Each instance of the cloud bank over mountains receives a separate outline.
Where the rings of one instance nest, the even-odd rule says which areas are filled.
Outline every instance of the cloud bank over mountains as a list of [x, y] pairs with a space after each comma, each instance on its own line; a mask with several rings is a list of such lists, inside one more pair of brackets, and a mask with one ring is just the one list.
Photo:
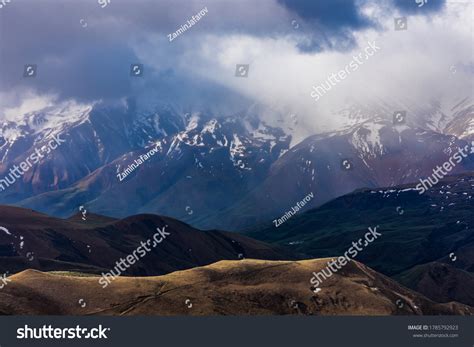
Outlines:
[[[405, 101], [422, 104], [437, 100], [450, 100], [456, 96], [473, 94], [472, 23], [472, 3], [431, 0], [420, 8], [414, 1], [335, 0], [320, 2], [280, 0], [252, 1], [128, 1], [114, 0], [103, 8], [94, 1], [81, 2], [67, 1], [62, 3], [29, 1], [13, 3], [0, 14], [0, 25], [2, 73], [0, 77], [0, 120], [20, 111], [33, 111], [45, 104], [70, 100], [80, 103], [113, 102], [132, 97], [142, 106], [158, 101], [196, 110], [208, 110], [217, 114], [240, 112], [253, 103], [268, 107], [268, 122], [278, 113], [298, 115], [302, 134], [336, 129], [340, 123], [333, 113], [345, 104], [354, 101], [358, 103]], [[380, 48], [379, 52], [317, 102], [310, 95], [312, 86], [320, 84], [330, 75], [342, 69], [366, 46], [368, 41], [375, 41]], [[173, 42], [169, 42], [167, 35], [174, 32], [203, 7], [208, 7], [208, 14]], [[408, 16], [408, 31], [394, 31], [394, 17]], [[38, 73], [36, 78], [23, 78], [24, 64], [38, 64]], [[250, 64], [248, 78], [235, 78], [235, 64]], [[130, 77], [130, 64], [144, 64], [144, 76]]]

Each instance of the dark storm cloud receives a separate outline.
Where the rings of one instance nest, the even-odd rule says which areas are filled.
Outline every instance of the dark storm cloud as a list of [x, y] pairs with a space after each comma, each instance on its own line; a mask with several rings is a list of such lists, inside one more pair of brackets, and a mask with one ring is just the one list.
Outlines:
[[[107, 28], [99, 23], [98, 20], [111, 20], [95, 2], [82, 3], [62, 2], [28, 2], [11, 2], [1, 15], [0, 45], [1, 75], [0, 87], [2, 91], [35, 89], [41, 93], [55, 93], [61, 98], [74, 98], [78, 100], [93, 100], [99, 98], [113, 98], [127, 94], [130, 86], [127, 65], [136, 60], [135, 54], [127, 45], [118, 31], [113, 34], [114, 27], [113, 23]], [[36, 78], [23, 78], [24, 64], [36, 64], [38, 68]], [[83, 28], [80, 22], [82, 18], [88, 26]], [[104, 16], [100, 17], [100, 10]]]
[[414, 0], [393, 0], [393, 4], [404, 14], [410, 14], [425, 15], [436, 12], [442, 10], [445, 5], [446, 0], [417, 0], [417, 2]]
[[312, 1], [304, 0], [278, 0], [278, 2], [297, 14], [300, 17], [306, 20], [310, 21], [314, 20], [329, 30], [336, 30], [344, 28], [361, 29], [373, 25], [366, 17], [362, 15], [355, 1], [351, 0]]
[[[135, 87], [142, 85], [174, 93], [163, 84], [171, 82], [148, 66], [143, 78], [130, 78], [130, 63], [140, 63], [135, 51], [136, 45], [149, 39], [150, 35], [155, 35], [157, 41], [150, 44], [150, 50], [160, 50], [160, 59], [155, 65], [169, 67], [183, 52], [190, 51], [199, 46], [199, 34], [206, 33], [221, 35], [228, 33], [251, 33], [261, 35], [278, 26], [277, 19], [269, 15], [268, 5], [277, 8], [272, 1], [263, 1], [259, 4], [218, 1], [183, 0], [137, 1], [114, 0], [103, 8], [95, 1], [28, 1], [12, 2], [0, 11], [0, 92], [14, 91], [18, 94], [33, 89], [40, 93], [55, 93], [62, 99], [73, 98], [80, 101], [123, 97], [138, 92]], [[167, 40], [167, 34], [173, 32], [206, 5], [210, 13], [181, 38], [170, 44]], [[36, 64], [38, 69], [36, 78], [23, 78], [24, 64]], [[171, 84], [177, 87], [185, 84], [183, 79]], [[289, 27], [289, 23], [279, 23], [283, 26]], [[186, 93], [182, 87], [178, 92]]]
[[361, 11], [361, 6], [371, 3], [383, 7], [385, 11], [389, 12], [398, 10], [404, 14], [411, 14], [428, 15], [434, 12], [440, 11], [444, 6], [445, 0], [418, 0], [418, 2], [427, 1], [421, 7], [413, 0], [335, 0], [321, 1], [299, 0], [276, 0], [281, 4], [305, 22], [302, 28], [306, 35], [306, 40], [298, 44], [299, 49], [305, 52], [316, 52], [330, 49], [342, 51], [352, 49], [356, 43], [353, 32], [369, 28], [380, 29], [379, 23], [366, 17]]
[[[75, 0], [47, 1], [26, 0], [11, 2], [0, 11], [0, 92], [4, 93], [13, 91], [18, 95], [27, 90], [32, 89], [39, 93], [57, 93], [61, 99], [73, 98], [79, 101], [127, 97], [140, 92], [140, 88], [161, 90], [168, 95], [190, 93], [197, 100], [200, 92], [204, 93], [203, 98], [212, 98], [212, 87], [194, 88], [197, 83], [187, 83], [196, 76], [187, 76], [174, 69], [174, 62], [186, 52], [190, 52], [199, 47], [203, 35], [208, 34], [220, 36], [239, 34], [276, 38], [290, 34], [298, 37], [298, 47], [303, 51], [313, 52], [329, 49], [346, 50], [354, 45], [353, 32], [377, 26], [359, 12], [359, 2], [351, 0], [304, 1], [300, 0], [233, 0], [114, 0], [103, 8], [94, 0]], [[130, 78], [130, 64], [140, 62], [135, 49], [143, 43], [149, 41], [151, 36], [157, 39], [146, 47], [159, 57], [154, 63], [155, 72], [150, 66], [146, 66], [144, 78]], [[173, 42], [167, 42], [167, 34], [173, 32], [205, 6], [210, 12], [188, 31]], [[24, 64], [37, 64], [38, 72], [36, 78], [23, 78]], [[290, 25], [293, 19], [302, 25], [296, 30]], [[405, 10], [400, 1], [396, 0], [397, 6]], [[428, 0], [435, 3], [440, 1]]]
[[279, 0], [277, 1], [303, 20], [306, 25], [302, 27], [310, 29], [305, 31], [307, 32], [307, 41], [299, 44], [300, 49], [307, 52], [318, 51], [329, 49], [346, 50], [352, 48], [355, 44], [355, 40], [352, 32], [377, 26], [377, 23], [370, 20], [360, 12], [360, 8], [354, 0], [309, 1], [306, 0]]

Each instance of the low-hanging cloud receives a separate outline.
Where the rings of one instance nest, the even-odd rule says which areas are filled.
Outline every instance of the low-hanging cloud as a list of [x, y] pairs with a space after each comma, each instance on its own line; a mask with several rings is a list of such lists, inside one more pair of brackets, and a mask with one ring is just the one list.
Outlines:
[[[469, 15], [472, 4], [451, 3], [440, 0], [431, 0], [422, 7], [408, 5], [397, 0], [333, 0], [312, 2], [283, 0], [247, 1], [186, 0], [138, 1], [113, 0], [103, 9], [94, 0], [79, 2], [70, 0], [61, 2], [14, 1], [0, 12], [1, 59], [0, 92], [0, 118], [6, 108], [20, 107], [25, 98], [37, 95], [54, 95], [57, 102], [69, 99], [86, 102], [134, 97], [144, 100], [160, 99], [165, 102], [203, 109], [217, 109], [219, 113], [232, 113], [253, 103], [266, 105], [270, 108], [299, 115], [302, 131], [322, 131], [338, 127], [340, 122], [332, 113], [351, 99], [363, 103], [375, 100], [398, 101], [408, 98], [423, 101], [435, 97], [450, 97], [451, 92], [463, 90], [472, 96], [472, 74], [462, 73], [453, 76], [449, 66], [472, 64]], [[321, 82], [330, 74], [343, 68], [370, 40], [376, 41], [381, 51], [317, 103], [310, 97], [311, 86]], [[209, 13], [194, 26], [172, 42], [168, 41], [167, 34], [174, 32], [194, 14], [206, 6]], [[408, 15], [408, 31], [393, 31], [393, 17]], [[23, 78], [23, 64], [38, 64], [38, 77], [29, 79]], [[249, 78], [234, 77], [235, 64], [250, 64]], [[136, 78], [130, 77], [129, 68], [134, 63], [144, 64], [144, 76]], [[274, 112], [268, 112], [269, 123]]]

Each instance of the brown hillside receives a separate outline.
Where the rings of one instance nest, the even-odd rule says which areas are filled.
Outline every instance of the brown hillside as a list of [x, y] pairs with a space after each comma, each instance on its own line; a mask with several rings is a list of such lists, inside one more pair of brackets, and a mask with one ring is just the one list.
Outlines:
[[[329, 259], [299, 261], [264, 261], [258, 260], [222, 261], [206, 266], [155, 277], [120, 277], [104, 289], [98, 282], [99, 277], [84, 277], [73, 275], [43, 273], [31, 269], [9, 277], [12, 281], [0, 291], [0, 314], [70, 315], [281, 315], [292, 314], [315, 315], [466, 315], [474, 313], [474, 308], [457, 303], [436, 304], [420, 294], [399, 285], [390, 279], [357, 262], [352, 262], [321, 284], [321, 290], [316, 295], [310, 288], [311, 273], [324, 267]], [[86, 305], [81, 307], [83, 301]]]

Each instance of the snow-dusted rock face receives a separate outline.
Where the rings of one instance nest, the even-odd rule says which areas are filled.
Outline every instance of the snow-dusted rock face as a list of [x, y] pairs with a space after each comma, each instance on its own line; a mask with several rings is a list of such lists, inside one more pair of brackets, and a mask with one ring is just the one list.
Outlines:
[[[444, 106], [435, 103], [422, 106], [406, 103], [375, 103], [370, 106], [351, 104], [333, 113], [341, 125], [336, 131], [311, 136], [290, 148], [293, 128], [271, 126], [262, 120], [256, 108], [231, 116], [198, 111], [186, 112], [167, 105], [154, 106], [139, 110], [132, 103], [111, 107], [70, 103], [46, 107], [38, 112], [21, 115], [0, 122], [1, 179], [13, 165], [22, 161], [54, 134], [60, 134], [67, 142], [43, 159], [14, 184], [0, 194], [0, 203], [11, 203], [29, 207], [60, 216], [67, 216], [76, 212], [79, 205], [86, 205], [90, 211], [121, 217], [140, 212], [158, 213], [176, 217], [200, 227], [238, 228], [271, 219], [312, 191], [316, 197], [305, 207], [310, 208], [358, 188], [388, 186], [412, 182], [429, 175], [434, 166], [442, 164], [458, 147], [471, 142], [473, 121], [473, 104], [468, 97]], [[151, 148], [156, 148], [157, 153], [140, 165], [122, 181], [116, 177]], [[393, 110], [406, 110], [406, 120], [400, 124], [393, 124]], [[472, 160], [467, 160], [455, 168], [457, 172], [472, 169]], [[293, 127], [299, 126], [297, 118], [286, 117]], [[342, 164], [347, 159], [351, 166], [348, 171]]]
[[405, 124], [411, 127], [428, 130], [447, 135], [452, 135], [462, 139], [474, 136], [474, 100], [472, 96], [446, 100], [437, 100], [427, 104], [421, 103], [416, 100], [402, 102], [396, 101], [388, 102], [375, 102], [369, 106], [352, 103], [334, 113], [334, 115], [339, 117], [343, 120], [341, 128], [349, 128], [355, 125], [360, 124], [368, 120], [382, 117], [387, 120], [392, 120], [393, 114], [397, 111], [405, 111], [406, 115]]
[[0, 201], [4, 202], [14, 202], [39, 193], [65, 188], [121, 155], [146, 143], [148, 139], [156, 136], [156, 131], [150, 124], [149, 128], [136, 126], [141, 120], [135, 118], [126, 108], [106, 108], [95, 105], [81, 105], [71, 102], [65, 102], [56, 106], [49, 106], [38, 111], [18, 116], [14, 119], [7, 119], [0, 124], [0, 152], [1, 160], [0, 173], [1, 177], [5, 176], [13, 166], [22, 162], [53, 137], [59, 135], [66, 141], [63, 145], [40, 160], [32, 169], [27, 172], [13, 185], [3, 192]]
[[[272, 163], [288, 150], [291, 137], [279, 129], [268, 126], [254, 115], [245, 114], [224, 117], [201, 113], [180, 113], [169, 107], [161, 107], [152, 111], [137, 111], [129, 107], [104, 107], [94, 104], [58, 121], [50, 114], [51, 110], [25, 115], [23, 119], [45, 119], [37, 129], [16, 127], [24, 132], [13, 137], [11, 129], [16, 129], [12, 123], [4, 124], [2, 134], [5, 140], [5, 153], [11, 153], [11, 149], [23, 142], [23, 148], [15, 155], [4, 160], [1, 170], [5, 175], [14, 163], [23, 160], [53, 133], [60, 133], [66, 142], [62, 147], [40, 162], [17, 182], [2, 193], [0, 201], [16, 203], [63, 216], [76, 212], [77, 205], [89, 203], [91, 208], [113, 215], [127, 215], [141, 211], [155, 212], [159, 209], [171, 215], [176, 215], [177, 211], [185, 211], [185, 206], [194, 206], [194, 211], [204, 201], [209, 201], [202, 211], [210, 214], [214, 209], [227, 206], [254, 187], [264, 178]], [[157, 153], [121, 182], [116, 176], [152, 147], [157, 148]], [[166, 196], [173, 196], [173, 202], [166, 201]], [[189, 198], [191, 185], [194, 199]], [[61, 119], [59, 109], [56, 118]]]
[[[447, 161], [458, 149], [470, 145], [467, 141], [428, 130], [410, 128], [406, 125], [393, 125], [390, 121], [380, 119], [366, 121], [344, 131], [326, 134], [326, 136], [314, 135], [292, 148], [273, 164], [264, 182], [236, 205], [231, 213], [224, 214], [218, 218], [243, 228], [252, 225], [239, 220], [239, 214], [249, 215], [256, 210], [254, 223], [264, 222], [278, 215], [306, 194], [313, 192], [315, 197], [305, 209], [314, 207], [359, 188], [367, 188], [386, 187], [415, 182], [432, 174], [433, 169]], [[470, 156], [453, 170], [451, 174], [474, 170], [474, 156]], [[350, 164], [344, 167], [344, 161]]]

